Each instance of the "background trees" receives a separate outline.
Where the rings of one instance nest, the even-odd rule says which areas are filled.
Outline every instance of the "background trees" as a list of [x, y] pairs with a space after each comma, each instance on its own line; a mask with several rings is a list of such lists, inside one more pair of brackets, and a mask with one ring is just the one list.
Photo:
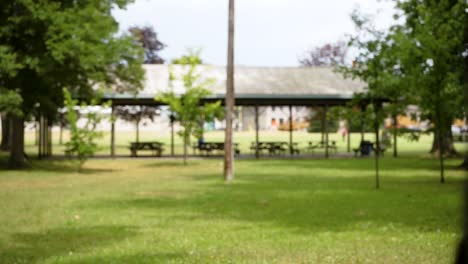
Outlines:
[[130, 27], [128, 30], [131, 34], [137, 41], [142, 47], [144, 50], [144, 64], [163, 64], [165, 60], [161, 58], [158, 53], [166, 47], [158, 38], [156, 33], [153, 27], [147, 26], [142, 27]]
[[120, 106], [115, 108], [115, 116], [119, 117], [126, 121], [135, 123], [136, 131], [136, 142], [139, 142], [139, 129], [141, 121], [145, 119], [150, 119], [152, 122], [156, 116], [159, 115], [159, 108], [150, 106]]
[[323, 66], [342, 65], [345, 63], [348, 50], [348, 44], [344, 41], [340, 41], [333, 43], [328, 43], [320, 47], [316, 47], [306, 52], [306, 53], [303, 57], [299, 59], [299, 63], [303, 66]]
[[[141, 64], [143, 60], [143, 51], [131, 36], [116, 36], [119, 27], [110, 12], [113, 7], [121, 8], [132, 1], [120, 0], [99, 1], [101, 0], [61, 2], [14, 0], [8, 0], [0, 2], [0, 56], [2, 68], [0, 72], [1, 87], [11, 91], [17, 90], [22, 99], [20, 107], [25, 117], [35, 112], [53, 119], [58, 108], [63, 106], [63, 87], [68, 87], [74, 95], [84, 99], [92, 96], [94, 88], [103, 87], [117, 91], [129, 90], [135, 91], [141, 88], [141, 82], [144, 73]], [[22, 138], [24, 138], [23, 117], [11, 116], [12, 140], [18, 142], [12, 146], [10, 165], [15, 168], [24, 166], [24, 162]]]
[[368, 19], [357, 12], [353, 13], [353, 20], [358, 29], [358, 34], [351, 38], [350, 44], [358, 49], [359, 53], [353, 66], [342, 68], [345, 74], [360, 78], [368, 84], [368, 94], [374, 97], [382, 97], [390, 99], [394, 103], [392, 108], [387, 109], [391, 115], [395, 116], [409, 104], [418, 104], [421, 114], [431, 121], [434, 127], [434, 143], [431, 152], [440, 154], [441, 166], [441, 181], [444, 182], [443, 169], [443, 155], [452, 155], [456, 154], [452, 141], [451, 126], [455, 118], [461, 118], [464, 114], [463, 99], [463, 77], [466, 70], [463, 64], [466, 50], [466, 41], [463, 36], [467, 26], [467, 13], [468, 3], [462, 0], [422, 1], [411, 0], [409, 1], [397, 1], [397, 8], [399, 12], [395, 17], [402, 22], [394, 26], [387, 32], [376, 30]]

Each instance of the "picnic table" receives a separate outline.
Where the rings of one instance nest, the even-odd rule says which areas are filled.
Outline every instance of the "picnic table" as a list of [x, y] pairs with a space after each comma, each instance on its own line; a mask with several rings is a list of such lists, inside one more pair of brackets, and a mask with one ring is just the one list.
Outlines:
[[259, 154], [261, 154], [264, 152], [268, 153], [269, 155], [282, 154], [286, 154], [287, 151], [291, 148], [293, 153], [298, 154], [299, 154], [299, 150], [297, 146], [299, 144], [295, 143], [294, 143], [290, 146], [288, 142], [282, 141], [261, 141], [263, 142], [258, 142], [258, 147], [256, 143], [257, 142], [252, 142], [250, 148], [254, 153], [258, 150]]
[[[205, 152], [205, 155], [209, 155], [213, 152], [217, 151], [218, 152], [222, 152], [225, 150], [225, 146], [224, 142], [201, 142], [197, 143], [192, 146], [195, 155], [197, 150], [201, 153]], [[234, 143], [234, 151], [235, 155], [240, 155], [240, 151], [238, 143]]]
[[129, 148], [131, 152], [131, 156], [133, 157], [137, 157], [138, 155], [138, 151], [150, 151], [153, 156], [158, 156], [159, 158], [164, 150], [163, 146], [164, 144], [160, 142], [154, 141], [151, 142], [131, 142]]
[[[312, 152], [316, 149], [323, 149], [327, 146], [326, 145], [325, 141], [320, 141], [316, 142], [312, 141], [309, 141], [307, 149], [308, 151]], [[328, 149], [333, 150], [336, 154], [337, 150], [336, 141], [330, 141], [328, 145]]]
[[361, 142], [358, 148], [354, 148], [353, 150], [356, 158], [359, 152], [360, 154], [360, 156], [369, 156], [373, 153], [371, 152], [378, 153], [383, 156], [386, 149], [385, 147], [381, 145], [379, 148], [376, 147], [374, 142], [368, 141], [361, 141]]

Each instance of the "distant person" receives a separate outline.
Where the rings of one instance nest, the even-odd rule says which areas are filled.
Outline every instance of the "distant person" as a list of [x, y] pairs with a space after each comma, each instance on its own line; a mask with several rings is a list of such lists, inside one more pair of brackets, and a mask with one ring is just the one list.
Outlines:
[[201, 148], [205, 143], [204, 137], [203, 136], [199, 138], [198, 141], [198, 147]]
[[341, 129], [342, 141], [345, 141], [346, 137], [348, 133], [347, 128], [345, 127]]

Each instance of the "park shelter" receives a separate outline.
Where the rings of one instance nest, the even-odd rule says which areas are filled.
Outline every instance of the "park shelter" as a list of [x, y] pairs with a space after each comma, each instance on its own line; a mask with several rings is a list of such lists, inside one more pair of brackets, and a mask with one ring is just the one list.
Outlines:
[[[256, 140], [258, 144], [258, 106], [288, 106], [290, 114], [289, 120], [293, 120], [291, 107], [296, 106], [323, 107], [326, 112], [330, 106], [344, 105], [352, 99], [354, 94], [365, 92], [367, 86], [363, 82], [343, 77], [343, 75], [336, 72], [330, 67], [258, 67], [236, 66], [234, 78], [235, 84], [235, 106], [254, 106], [256, 115]], [[170, 86], [170, 72], [177, 77], [183, 74], [187, 66], [179, 65], [144, 65], [145, 75], [143, 90], [137, 95], [130, 94], [110, 93], [105, 94], [104, 99], [112, 101], [112, 106], [137, 105], [158, 106], [164, 104], [154, 99], [157, 94], [171, 89], [176, 93], [184, 93], [183, 81], [175, 81]], [[201, 65], [197, 67], [196, 71], [200, 76], [200, 80], [213, 80], [208, 89], [213, 93], [202, 101], [205, 102], [224, 101], [226, 88], [226, 66]], [[111, 155], [115, 156], [115, 125], [113, 124], [111, 130]], [[291, 126], [290, 133], [290, 146], [293, 140], [292, 122], [289, 122]], [[328, 147], [325, 154], [328, 158]], [[328, 134], [325, 139], [328, 144]]]

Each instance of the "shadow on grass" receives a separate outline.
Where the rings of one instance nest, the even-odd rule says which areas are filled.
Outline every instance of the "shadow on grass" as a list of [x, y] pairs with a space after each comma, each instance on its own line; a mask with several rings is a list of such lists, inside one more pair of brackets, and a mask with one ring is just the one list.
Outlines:
[[162, 160], [142, 165], [145, 167], [152, 168], [171, 167], [178, 167], [182, 168], [200, 164], [200, 162], [196, 160], [190, 159], [187, 160], [188, 165], [184, 165], [183, 160], [184, 159], [178, 158], [173, 160]]
[[53, 256], [55, 257], [62, 256], [72, 255], [73, 253], [85, 251], [89, 249], [115, 241], [122, 240], [137, 234], [136, 228], [128, 226], [93, 226], [95, 227], [77, 228], [73, 227], [47, 230], [40, 233], [15, 233], [9, 239], [8, 245], [0, 245], [0, 257], [1, 263], [35, 263]]
[[[397, 227], [420, 232], [436, 232], [436, 230], [452, 232], [458, 232], [456, 221], [460, 221], [458, 197], [452, 193], [461, 192], [463, 179], [453, 180], [452, 184], [440, 185], [436, 179], [413, 176], [403, 179], [396, 177], [387, 177], [382, 181], [383, 188], [378, 191], [374, 189], [373, 177], [363, 176], [315, 176], [307, 175], [307, 169], [296, 173], [281, 173], [279, 169], [273, 168], [267, 173], [261, 174], [242, 171], [237, 173], [237, 181], [233, 184], [213, 183], [202, 192], [195, 193], [186, 197], [163, 197], [151, 194], [141, 198], [118, 200], [99, 200], [94, 206], [96, 210], [108, 209], [115, 210], [139, 210], [157, 212], [161, 215], [168, 211], [181, 213], [170, 216], [172, 220], [186, 221], [189, 226], [191, 221], [236, 220], [254, 223], [268, 223], [295, 230], [300, 233], [315, 232], [340, 232], [361, 230], [380, 231]], [[203, 175], [197, 180], [212, 179], [219, 175]]]
[[[373, 156], [369, 158], [339, 159], [331, 159], [327, 160], [323, 159], [307, 160], [290, 160], [291, 164], [289, 165], [309, 169], [340, 169], [350, 171], [354, 170], [361, 171], [375, 171], [375, 160]], [[380, 158], [380, 167], [381, 171], [395, 171], [402, 170], [406, 171], [410, 170], [425, 171], [429, 170], [434, 171], [439, 171], [439, 164], [437, 159], [401, 158], [393, 159], [395, 158]], [[259, 160], [255, 161], [260, 166], [265, 166], [284, 167], [284, 161], [276, 160]], [[456, 169], [456, 164], [460, 163], [462, 159], [447, 159], [445, 166], [446, 169]]]
[[70, 260], [62, 262], [64, 263], [72, 264], [103, 263], [136, 263], [140, 264], [151, 263], [165, 263], [186, 258], [186, 253], [142, 253], [140, 254], [129, 255], [117, 256], [97, 256], [80, 258], [75, 260]]
[[65, 160], [59, 161], [49, 161], [46, 160], [42, 161], [34, 161], [31, 170], [37, 171], [50, 172], [57, 172], [74, 173], [74, 172], [82, 174], [111, 173], [117, 170], [106, 168], [89, 168], [85, 167], [80, 170], [78, 168], [78, 162], [76, 161]]

